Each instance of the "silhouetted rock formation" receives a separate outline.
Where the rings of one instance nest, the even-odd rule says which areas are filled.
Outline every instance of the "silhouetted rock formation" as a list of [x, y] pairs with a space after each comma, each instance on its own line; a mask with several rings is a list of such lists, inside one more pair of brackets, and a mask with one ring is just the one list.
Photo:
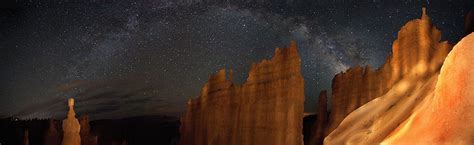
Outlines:
[[60, 145], [61, 141], [61, 138], [59, 132], [58, 134], [58, 129], [56, 128], [56, 124], [54, 120], [55, 119], [50, 119], [49, 122], [49, 126], [46, 132], [45, 133], [44, 141], [44, 145]]
[[325, 90], [320, 92], [318, 104], [318, 110], [317, 119], [315, 123], [312, 127], [312, 131], [311, 136], [308, 142], [309, 143], [304, 143], [308, 145], [313, 145], [322, 144], [325, 136], [325, 131], [326, 131], [328, 115], [327, 106], [327, 90], [326, 92]]
[[208, 81], [202, 89], [199, 97], [188, 101], [188, 108], [186, 113], [181, 120], [181, 145], [299, 145], [303, 144], [302, 131], [304, 96], [304, 82], [300, 70], [300, 59], [297, 51], [295, 42], [292, 42], [288, 49], [281, 49], [277, 48], [272, 59], [263, 61], [252, 65], [247, 81], [242, 86], [236, 85], [232, 82], [232, 69], [229, 73], [229, 78], [226, 78], [226, 74], [225, 70], [221, 70], [217, 73], [211, 76]]
[[68, 101], [69, 110], [67, 116], [67, 117], [63, 122], [62, 126], [64, 135], [63, 136], [62, 145], [81, 145], [80, 130], [81, 128], [79, 123], [76, 117], [75, 118], [76, 113], [74, 111], [74, 99], [70, 98]]
[[[114, 119], [96, 120], [90, 121], [91, 135], [98, 136], [97, 139], [99, 145], [110, 145], [114, 142], [119, 145], [125, 140], [127, 145], [177, 145], [179, 140], [179, 118], [168, 116], [141, 116], [119, 119]], [[28, 128], [29, 144], [32, 145], [60, 145], [62, 140], [61, 138], [62, 134], [61, 121], [49, 119], [45, 120], [31, 119], [33, 120], [17, 120], [14, 118], [4, 118], [0, 120], [0, 143], [3, 145], [22, 145], [23, 141], [25, 128]], [[82, 145], [86, 145], [86, 143], [81, 142]]]
[[133, 117], [120, 119], [115, 119], [95, 120], [90, 122], [93, 134], [98, 135], [98, 144], [103, 145], [110, 145], [114, 144], [119, 145], [125, 141], [127, 145], [177, 145], [179, 137], [179, 119], [175, 117], [165, 116], [141, 116], [137, 117]]
[[87, 115], [82, 115], [79, 119], [79, 123], [81, 128], [80, 130], [81, 144], [84, 145], [97, 145], [98, 138], [90, 133], [89, 116]]
[[466, 35], [472, 33], [470, 32], [474, 32], [474, 10], [472, 10], [466, 15], [465, 22], [465, 31]]
[[433, 26], [429, 18], [426, 14], [424, 7], [421, 19], [413, 20], [404, 25], [398, 33], [398, 38], [394, 41], [392, 49], [392, 55], [388, 57], [386, 63], [377, 70], [373, 70], [369, 67], [357, 67], [350, 69], [345, 72], [336, 75], [333, 80], [332, 89], [332, 110], [329, 118], [329, 127], [326, 133], [331, 133], [341, 122], [348, 114], [361, 106], [374, 99], [385, 94], [401, 80], [409, 76], [413, 72], [417, 72], [415, 77], [429, 77], [438, 72], [446, 56], [453, 47], [445, 41], [440, 43], [441, 35], [440, 31]]
[[305, 145], [308, 144], [310, 139], [311, 139], [311, 135], [315, 132], [313, 128], [314, 124], [316, 124], [317, 118], [317, 113], [306, 113], [304, 114], [303, 123], [303, 135], [304, 143]]
[[408, 76], [396, 83], [388, 93], [370, 102], [359, 108], [346, 117], [342, 123], [326, 138], [324, 144], [410, 144], [414, 143], [421, 144], [473, 144], [474, 142], [474, 107], [474, 71], [470, 65], [474, 62], [474, 34], [471, 34], [459, 42], [448, 56], [441, 69], [440, 73], [431, 74], [424, 72], [412, 71]]
[[48, 120], [37, 119], [21, 120], [17, 118], [2, 118], [4, 119], [0, 119], [0, 143], [3, 145], [21, 145], [23, 144], [25, 129], [29, 130], [28, 131], [28, 140], [29, 144], [34, 145], [40, 145], [44, 144], [45, 131], [48, 129]]

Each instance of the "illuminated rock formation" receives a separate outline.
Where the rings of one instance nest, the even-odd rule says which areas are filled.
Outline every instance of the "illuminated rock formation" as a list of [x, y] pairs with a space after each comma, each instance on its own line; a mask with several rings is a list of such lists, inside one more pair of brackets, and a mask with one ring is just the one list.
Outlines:
[[54, 119], [50, 119], [49, 122], [49, 126], [45, 134], [44, 143], [44, 145], [60, 145], [61, 142], [60, 135], [58, 132], [57, 128], [56, 130]]
[[98, 136], [94, 136], [90, 133], [89, 116], [87, 115], [83, 115], [79, 118], [79, 122], [81, 129], [80, 128], [80, 133], [81, 141], [82, 145], [97, 145], [98, 138], [96, 137]]
[[75, 118], [76, 113], [74, 111], [74, 99], [70, 98], [68, 101], [69, 110], [67, 116], [67, 117], [63, 122], [62, 126], [63, 130], [63, 136], [62, 145], [81, 145], [80, 130], [81, 128], [79, 123], [76, 117]]
[[383, 141], [383, 144], [405, 144], [415, 142], [422, 144], [474, 144], [474, 70], [471, 68], [474, 63], [474, 34], [472, 33], [460, 41], [451, 52], [446, 59], [442, 68], [435, 88], [434, 95], [430, 95], [423, 100], [417, 108], [411, 113], [410, 117], [406, 120]]
[[392, 89], [384, 95], [371, 101], [353, 112], [348, 116], [344, 120], [329, 136], [325, 138], [325, 144], [377, 144], [382, 142], [382, 144], [409, 144], [413, 143], [422, 144], [470, 144], [474, 143], [474, 108], [474, 71], [470, 66], [474, 61], [474, 35], [472, 34], [465, 38], [455, 46], [453, 51], [448, 55], [439, 75], [435, 74], [424, 77], [419, 77], [420, 73], [415, 68], [410, 75], [394, 85]]
[[295, 42], [292, 42], [289, 48], [283, 49], [277, 48], [273, 57], [269, 60], [263, 60], [262, 62], [252, 65], [247, 81], [242, 85], [237, 85], [232, 82], [232, 71], [231, 69], [227, 78], [225, 70], [221, 70], [210, 77], [208, 83], [202, 88], [200, 96], [194, 99], [188, 101], [188, 108], [186, 113], [181, 119], [181, 145], [299, 145], [303, 144], [302, 131], [302, 125], [304, 109], [304, 82], [300, 70], [300, 59], [297, 51]]
[[[373, 70], [369, 67], [357, 67], [350, 69], [345, 72], [336, 75], [333, 80], [332, 89], [332, 110], [329, 118], [329, 127], [326, 133], [331, 133], [347, 115], [364, 104], [372, 100], [389, 92], [390, 89], [395, 87], [397, 83], [406, 78], [412, 77], [429, 78], [438, 72], [446, 56], [453, 47], [445, 41], [440, 43], [441, 37], [441, 33], [432, 24], [424, 8], [421, 19], [412, 20], [405, 24], [398, 33], [398, 37], [394, 42], [392, 48], [392, 55], [388, 57], [386, 63], [377, 70]], [[414, 74], [411, 72], [418, 72]]]

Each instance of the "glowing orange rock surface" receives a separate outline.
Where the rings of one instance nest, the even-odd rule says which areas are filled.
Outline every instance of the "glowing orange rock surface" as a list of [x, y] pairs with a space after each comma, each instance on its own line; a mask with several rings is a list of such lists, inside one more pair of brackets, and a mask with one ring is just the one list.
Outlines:
[[423, 63], [418, 64], [406, 77], [398, 82], [384, 95], [373, 100], [357, 109], [346, 117], [336, 129], [324, 139], [324, 144], [376, 144], [380, 143], [385, 144], [474, 144], [474, 119], [474, 71], [471, 66], [474, 62], [474, 33], [460, 41], [449, 54], [444, 62], [440, 72], [432, 75], [423, 69], [418, 69], [426, 67]]
[[329, 125], [327, 134], [333, 131], [349, 113], [370, 101], [387, 93], [396, 83], [405, 78], [414, 70], [426, 72], [427, 76], [431, 75], [438, 72], [446, 56], [453, 47], [445, 41], [441, 42], [441, 33], [437, 28], [433, 26], [424, 8], [421, 19], [412, 20], [405, 24], [398, 33], [398, 38], [393, 42], [392, 51], [392, 55], [388, 56], [386, 63], [378, 69], [374, 70], [369, 67], [358, 67], [352, 68], [342, 73], [336, 75], [333, 80], [332, 87], [331, 108], [332, 108], [329, 119]]
[[[439, 41], [439, 35], [435, 35], [437, 39], [423, 39], [426, 38], [434, 38], [429, 35], [439, 31], [429, 32], [427, 28], [429, 21], [424, 13], [422, 19], [409, 22], [399, 33], [399, 40], [401, 35], [408, 35], [417, 36], [412, 39], [401, 38], [406, 45], [411, 44], [422, 49], [418, 53], [413, 52], [410, 54], [417, 54], [420, 59], [414, 59], [400, 58], [396, 64], [402, 65], [409, 62], [414, 63], [410, 69], [404, 71], [398, 70], [392, 70], [392, 73], [399, 74], [399, 80], [390, 85], [387, 92], [358, 108], [349, 114], [324, 140], [324, 144], [424, 144], [471, 144], [474, 142], [473, 135], [473, 111], [474, 113], [472, 91], [474, 87], [472, 77], [474, 74], [470, 71], [474, 54], [473, 48], [474, 42], [472, 36], [468, 36], [456, 45], [455, 48], [444, 61], [444, 52], [449, 52], [443, 47], [435, 47], [440, 45], [432, 42]], [[396, 48], [394, 43], [394, 56], [396, 56]], [[438, 54], [432, 53], [437, 51], [442, 52]], [[437, 68], [442, 65], [442, 68]]]
[[300, 59], [296, 48], [296, 44], [292, 42], [289, 48], [283, 49], [277, 48], [273, 57], [269, 60], [263, 60], [262, 62], [252, 65], [247, 81], [242, 85], [237, 85], [232, 82], [232, 71], [226, 76], [225, 70], [221, 70], [216, 74], [211, 76], [203, 88], [199, 97], [189, 101], [186, 114], [182, 117], [180, 130], [181, 134], [180, 145], [303, 145], [302, 131], [304, 110], [304, 81], [301, 74]]
[[472, 66], [474, 63], [474, 34], [471, 33], [460, 41], [451, 52], [446, 59], [442, 68], [437, 82], [434, 96], [425, 99], [416, 110], [412, 113], [410, 117], [406, 120], [381, 143], [384, 144], [404, 144], [411, 143], [434, 144], [474, 144], [474, 70]]
[[77, 118], [75, 117], [76, 113], [74, 111], [74, 99], [70, 98], [68, 101], [69, 110], [67, 116], [68, 117], [64, 120], [62, 125], [64, 134], [63, 136], [62, 145], [81, 145], [80, 131], [80, 127], [81, 128]]

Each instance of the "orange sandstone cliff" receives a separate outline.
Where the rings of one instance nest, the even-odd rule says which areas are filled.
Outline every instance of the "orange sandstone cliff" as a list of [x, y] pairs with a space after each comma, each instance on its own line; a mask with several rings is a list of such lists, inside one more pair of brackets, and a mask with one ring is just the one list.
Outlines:
[[355, 110], [346, 117], [344, 119], [335, 130], [330, 133], [324, 140], [324, 144], [408, 144], [474, 144], [474, 138], [474, 100], [474, 71], [471, 66], [474, 61], [474, 34], [470, 34], [461, 40], [447, 56], [442, 65], [440, 71], [433, 72], [428, 69], [419, 69], [422, 68], [428, 68], [432, 64], [420, 62], [389, 89], [389, 91]]
[[258, 63], [252, 65], [247, 81], [242, 85], [233, 84], [233, 73], [231, 69], [227, 75], [225, 70], [221, 70], [210, 77], [208, 83], [202, 88], [200, 96], [194, 99], [189, 100], [186, 114], [181, 119], [181, 137], [180, 144], [183, 145], [287, 145], [303, 145], [302, 126], [304, 110], [304, 81], [301, 74], [300, 61], [295, 42], [292, 42], [288, 48], [284, 49], [277, 48], [273, 57], [269, 60], [264, 60]]
[[[428, 95], [410, 114], [409, 118], [405, 120], [392, 132], [384, 140], [381, 144], [404, 144], [416, 142], [420, 144], [474, 144], [474, 70], [471, 68], [474, 63], [474, 34], [472, 33], [460, 41], [448, 55], [442, 67], [435, 86], [433, 95]], [[401, 101], [400, 105], [405, 105]]]
[[413, 70], [409, 75], [398, 82], [387, 93], [382, 96], [377, 98], [362, 106], [347, 116], [335, 130], [325, 138], [324, 144], [402, 144], [474, 144], [474, 107], [474, 71], [471, 66], [474, 62], [474, 34], [470, 34], [459, 42], [449, 54], [444, 62], [440, 72], [430, 75], [425, 71]]
[[[398, 38], [393, 42], [392, 51], [392, 55], [388, 57], [385, 64], [375, 71], [369, 67], [358, 67], [352, 68], [343, 73], [337, 74], [333, 80], [332, 89], [331, 111], [329, 119], [329, 126], [325, 133], [328, 134], [338, 127], [343, 119], [350, 113], [361, 106], [372, 100], [389, 92], [389, 90], [402, 80], [408, 77], [412, 77], [429, 78], [438, 72], [446, 56], [453, 47], [445, 41], [441, 42], [441, 33], [437, 28], [433, 26], [429, 18], [426, 14], [426, 10], [424, 8], [421, 19], [412, 20], [405, 24], [398, 33]], [[413, 74], [414, 76], [409, 76]]]

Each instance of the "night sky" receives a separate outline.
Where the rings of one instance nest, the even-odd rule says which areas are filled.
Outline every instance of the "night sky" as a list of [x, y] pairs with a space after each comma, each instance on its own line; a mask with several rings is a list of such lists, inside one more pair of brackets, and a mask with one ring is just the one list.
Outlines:
[[331, 80], [335, 74], [357, 65], [370, 65], [376, 68], [380, 66], [391, 52], [391, 45], [401, 27], [411, 19], [420, 18], [422, 6], [426, 6], [433, 23], [443, 32], [443, 39], [455, 44], [464, 34], [464, 18], [466, 13], [474, 7], [474, 3], [467, 0], [449, 1], [428, 1], [408, 0], [404, 2], [397, 1], [365, 0], [295, 0], [267, 2], [266, 0], [253, 1], [223, 2], [155, 0], [144, 0], [136, 2], [112, 0], [52, 0], [47, 2], [36, 0], [18, 0], [3, 4], [0, 12], [0, 117], [16, 116], [21, 118], [48, 117], [64, 118], [67, 107], [67, 98], [72, 97], [76, 98], [76, 113], [89, 113], [93, 119], [126, 117], [144, 115], [170, 115], [179, 116], [185, 111], [187, 99], [197, 96], [209, 75], [222, 68], [233, 68], [238, 84], [244, 83], [251, 63], [270, 58], [276, 47], [286, 47], [290, 40], [296, 40], [302, 61], [302, 72], [305, 80], [306, 112], [313, 112], [320, 89], [330, 89]]

